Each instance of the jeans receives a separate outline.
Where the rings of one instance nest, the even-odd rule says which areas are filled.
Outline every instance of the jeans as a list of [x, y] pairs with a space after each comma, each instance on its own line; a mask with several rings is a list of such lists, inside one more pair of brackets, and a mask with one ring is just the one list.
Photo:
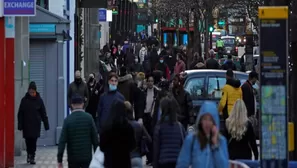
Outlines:
[[132, 166], [130, 167], [135, 168], [143, 168], [143, 164], [142, 159], [141, 157], [135, 157], [131, 159], [131, 164]]

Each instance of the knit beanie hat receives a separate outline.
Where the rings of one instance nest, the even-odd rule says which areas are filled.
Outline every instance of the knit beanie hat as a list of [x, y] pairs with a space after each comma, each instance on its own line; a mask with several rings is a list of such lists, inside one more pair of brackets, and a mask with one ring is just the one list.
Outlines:
[[36, 83], [33, 81], [31, 81], [29, 85], [28, 90], [30, 90], [31, 89], [36, 91], [37, 89]]

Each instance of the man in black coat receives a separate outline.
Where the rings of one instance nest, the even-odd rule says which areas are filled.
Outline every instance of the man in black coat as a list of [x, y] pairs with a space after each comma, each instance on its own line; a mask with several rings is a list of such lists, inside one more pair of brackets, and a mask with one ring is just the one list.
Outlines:
[[37, 143], [37, 139], [40, 137], [41, 125], [41, 121], [43, 122], [45, 130], [49, 130], [49, 124], [47, 115], [44, 103], [40, 95], [37, 91], [37, 87], [35, 82], [31, 82], [29, 85], [28, 91], [21, 101], [18, 113], [18, 130], [22, 131], [23, 133], [23, 139], [24, 137], [26, 143], [27, 157], [27, 163], [34, 164], [35, 164], [35, 155]]
[[213, 50], [210, 50], [209, 53], [210, 58], [206, 60], [206, 64], [205, 62], [206, 65], [205, 65], [207, 69], [219, 69], [220, 67], [220, 66], [217, 60], [215, 60], [215, 55]]
[[247, 109], [248, 115], [248, 117], [255, 115], [256, 110], [255, 107], [255, 99], [253, 86], [256, 82], [258, 80], [258, 76], [257, 72], [253, 71], [249, 74], [249, 77], [247, 81], [241, 86], [243, 98], [243, 100], [245, 103]]

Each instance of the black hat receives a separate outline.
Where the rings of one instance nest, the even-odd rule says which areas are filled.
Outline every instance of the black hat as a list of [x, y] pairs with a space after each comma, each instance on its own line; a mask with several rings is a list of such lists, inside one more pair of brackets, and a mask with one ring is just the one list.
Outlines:
[[29, 85], [28, 90], [30, 90], [31, 89], [36, 91], [37, 89], [36, 83], [33, 81], [31, 81]]
[[82, 97], [78, 94], [74, 94], [71, 98], [71, 104], [80, 104], [84, 103], [84, 101]]
[[234, 76], [233, 70], [232, 69], [228, 69], [226, 72], [226, 76], [229, 76], [227, 77], [233, 78]]
[[166, 80], [162, 81], [161, 81], [158, 86], [162, 89], [169, 90], [170, 82]]
[[249, 78], [251, 79], [256, 78], [258, 81], [258, 73], [254, 71], [253, 71], [249, 73]]

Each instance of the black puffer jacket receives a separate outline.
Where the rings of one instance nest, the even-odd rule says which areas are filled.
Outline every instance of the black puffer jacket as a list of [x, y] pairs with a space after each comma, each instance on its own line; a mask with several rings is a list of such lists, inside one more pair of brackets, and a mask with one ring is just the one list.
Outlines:
[[41, 126], [41, 122], [43, 122], [45, 130], [49, 130], [49, 124], [44, 103], [38, 92], [36, 92], [36, 96], [34, 97], [30, 96], [29, 92], [22, 98], [19, 109], [18, 114], [18, 130], [22, 130], [23, 132], [23, 137], [26, 138], [36, 138], [40, 137]]

